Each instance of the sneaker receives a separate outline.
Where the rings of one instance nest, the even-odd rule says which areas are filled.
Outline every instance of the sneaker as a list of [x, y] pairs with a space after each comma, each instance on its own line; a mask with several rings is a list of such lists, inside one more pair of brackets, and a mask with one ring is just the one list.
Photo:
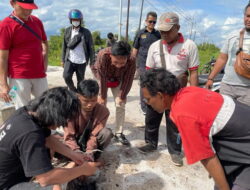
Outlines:
[[183, 161], [181, 156], [176, 154], [170, 154], [171, 158], [171, 160], [175, 166], [183, 166]]
[[144, 153], [149, 153], [154, 151], [157, 150], [157, 149], [158, 148], [153, 145], [149, 143], [145, 143], [147, 144], [143, 146], [138, 148], [138, 149], [140, 152], [146, 154]]
[[130, 142], [126, 139], [125, 135], [121, 133], [122, 134], [115, 134], [114, 136], [115, 140], [123, 144], [124, 145], [128, 146], [129, 144], [130, 146]]

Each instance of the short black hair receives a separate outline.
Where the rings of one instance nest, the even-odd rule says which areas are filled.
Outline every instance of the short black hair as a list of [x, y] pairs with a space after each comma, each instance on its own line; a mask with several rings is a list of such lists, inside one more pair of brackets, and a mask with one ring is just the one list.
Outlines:
[[147, 13], [147, 17], [145, 18], [148, 18], [150, 16], [157, 18], [157, 13], [152, 11], [151, 11]]
[[111, 54], [115, 56], [126, 56], [130, 55], [131, 48], [129, 44], [127, 42], [123, 41], [118, 41], [120, 42], [115, 42], [111, 48]]
[[247, 9], [250, 7], [250, 1], [249, 1], [244, 10], [244, 14], [246, 14]]
[[97, 96], [99, 92], [99, 86], [97, 82], [97, 81], [90, 79], [86, 80], [84, 80], [79, 83], [77, 90], [78, 93], [85, 97], [90, 98]]
[[107, 38], [109, 39], [113, 39], [114, 37], [113, 32], [112, 34], [111, 32], [107, 34]]
[[162, 68], [155, 68], [157, 69], [152, 69], [148, 70], [141, 76], [140, 80], [140, 84], [141, 88], [147, 88], [151, 96], [155, 96], [158, 92], [165, 93], [171, 96], [174, 95], [180, 90], [181, 86], [177, 78], [173, 74], [166, 70]]
[[67, 124], [67, 120], [71, 120], [79, 116], [80, 112], [81, 106], [80, 102], [75, 93], [68, 90], [67, 88], [63, 87], [58, 87], [47, 90], [41, 96], [29, 102], [25, 109], [28, 111], [34, 113], [33, 116], [40, 126], [44, 127], [57, 126], [64, 126]]

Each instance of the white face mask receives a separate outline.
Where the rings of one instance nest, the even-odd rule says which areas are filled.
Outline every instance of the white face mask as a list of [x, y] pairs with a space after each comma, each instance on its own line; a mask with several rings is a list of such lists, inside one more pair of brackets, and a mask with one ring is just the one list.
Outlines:
[[80, 25], [80, 21], [72, 21], [72, 24], [74, 27], [78, 27]]

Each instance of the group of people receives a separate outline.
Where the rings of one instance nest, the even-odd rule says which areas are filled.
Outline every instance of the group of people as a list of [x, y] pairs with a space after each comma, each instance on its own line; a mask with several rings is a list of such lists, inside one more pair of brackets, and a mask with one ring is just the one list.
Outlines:
[[[185, 38], [180, 32], [180, 26], [178, 14], [171, 12], [163, 13], [158, 20], [156, 12], [149, 12], [146, 17], [145, 27], [136, 34], [132, 51], [129, 43], [122, 41], [116, 42], [112, 33], [108, 34], [107, 47], [99, 51], [95, 58], [93, 42], [90, 31], [82, 26], [83, 18], [81, 11], [74, 9], [70, 11], [68, 17], [71, 25], [65, 30], [62, 49], [62, 64], [64, 68], [63, 77], [67, 86], [48, 89], [46, 74], [48, 62], [48, 44], [46, 35], [41, 21], [30, 13], [37, 7], [33, 0], [9, 0], [14, 11], [0, 23], [0, 97], [7, 102], [11, 100], [8, 92], [12, 86], [17, 86], [16, 108], [20, 108], [0, 127], [0, 189], [35, 189], [38, 183], [30, 183], [32, 176], [41, 186], [54, 185], [54, 189], [60, 189], [60, 185], [76, 178], [81, 179], [85, 176], [92, 175], [101, 164], [99, 160], [101, 152], [108, 146], [112, 138], [126, 146], [131, 144], [124, 134], [125, 108], [128, 93], [131, 89], [136, 70], [140, 77], [140, 103], [142, 112], [145, 117], [145, 144], [137, 149], [144, 154], [157, 150], [160, 123], [165, 112], [168, 150], [174, 165], [182, 166], [183, 162], [181, 154], [183, 146], [188, 165], [200, 161], [215, 180], [215, 190], [249, 190], [250, 162], [250, 130], [247, 116], [250, 112], [250, 95], [249, 90], [250, 80], [237, 74], [234, 69], [234, 65], [239, 42], [239, 33], [228, 39], [223, 47], [213, 70], [209, 76], [206, 86], [208, 88], [212, 85], [214, 77], [225, 67], [225, 73], [222, 83], [220, 94], [206, 89], [198, 88], [198, 75], [199, 59], [197, 47], [193, 41]], [[114, 131], [106, 127], [109, 114], [107, 106], [107, 94], [109, 88], [112, 93], [116, 109], [116, 119]], [[244, 18], [245, 32], [242, 50], [248, 53], [250, 25], [250, 3], [244, 9]], [[52, 156], [68, 158], [69, 164], [64, 168], [54, 168], [51, 163]], [[87, 64], [89, 64], [95, 79], [84, 79]], [[50, 132], [62, 126], [64, 131], [63, 138]], [[74, 72], [78, 78], [76, 87], [72, 79]], [[30, 101], [32, 93], [36, 99]]]

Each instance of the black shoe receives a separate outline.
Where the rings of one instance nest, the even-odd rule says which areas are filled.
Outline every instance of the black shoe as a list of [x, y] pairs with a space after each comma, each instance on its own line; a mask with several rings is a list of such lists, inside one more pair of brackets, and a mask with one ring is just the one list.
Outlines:
[[171, 158], [171, 160], [175, 166], [183, 166], [183, 161], [181, 156], [176, 154], [170, 154]]
[[147, 144], [143, 146], [138, 148], [138, 150], [142, 153], [149, 153], [154, 151], [157, 150], [157, 147], [149, 143], [147, 143]]
[[123, 144], [124, 145], [128, 146], [129, 144], [130, 146], [130, 143], [126, 138], [124, 134], [120, 133], [121, 134], [115, 134], [114, 136], [115, 140]]

